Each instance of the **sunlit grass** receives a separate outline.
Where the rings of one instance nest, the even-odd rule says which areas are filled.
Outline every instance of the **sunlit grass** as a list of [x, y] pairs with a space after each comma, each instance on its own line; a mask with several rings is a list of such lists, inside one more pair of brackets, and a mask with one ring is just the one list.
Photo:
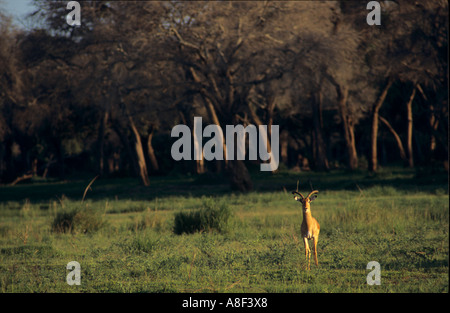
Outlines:
[[[0, 292], [448, 292], [448, 258], [449, 200], [445, 185], [427, 186], [427, 190], [438, 190], [438, 192], [416, 192], [386, 184], [361, 186], [348, 190], [320, 188], [319, 196], [312, 204], [312, 213], [321, 226], [318, 250], [320, 267], [311, 266], [311, 271], [307, 271], [300, 227], [302, 216], [298, 202], [293, 201], [290, 190], [255, 192], [244, 194], [220, 193], [210, 196], [184, 194], [155, 197], [148, 200], [117, 199], [113, 197], [89, 199], [84, 202], [63, 197], [41, 201], [25, 200], [0, 202]], [[204, 206], [205, 201], [212, 203], [226, 203], [231, 213], [225, 232], [205, 231], [179, 235], [173, 233], [175, 216], [180, 212], [194, 212]], [[52, 231], [52, 223], [59, 212], [76, 208], [90, 210], [104, 223], [92, 232], [59, 233]], [[82, 271], [81, 286], [70, 286], [66, 283], [67, 263], [74, 260], [80, 263]], [[367, 263], [372, 260], [380, 262], [382, 285], [370, 286], [366, 284]], [[337, 179], [331, 175], [330, 181]]]

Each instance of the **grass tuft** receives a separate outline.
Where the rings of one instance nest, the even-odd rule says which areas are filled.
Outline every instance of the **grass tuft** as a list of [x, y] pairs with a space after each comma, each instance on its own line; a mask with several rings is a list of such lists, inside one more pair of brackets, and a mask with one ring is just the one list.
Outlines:
[[219, 232], [225, 232], [228, 227], [228, 222], [231, 215], [231, 211], [226, 203], [223, 202], [219, 203], [211, 199], [204, 200], [201, 209], [190, 212], [180, 212], [175, 215], [174, 224], [174, 233], [176, 234], [191, 233], [207, 231], [209, 232], [215, 230]]
[[81, 209], [77, 208], [70, 210], [57, 213], [52, 222], [51, 227], [52, 231], [56, 233], [92, 233], [97, 231], [104, 226], [104, 222], [102, 216], [98, 213], [93, 210], [86, 207]]

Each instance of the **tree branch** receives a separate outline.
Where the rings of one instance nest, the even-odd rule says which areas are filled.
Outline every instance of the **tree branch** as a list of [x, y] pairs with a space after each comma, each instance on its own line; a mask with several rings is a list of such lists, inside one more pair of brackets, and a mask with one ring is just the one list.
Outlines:
[[401, 159], [404, 161], [406, 161], [406, 156], [401, 139], [397, 133], [390, 124], [387, 120], [380, 116], [378, 116], [379, 120], [385, 125], [392, 134], [394, 137], [396, 142], [399, 149]]
[[171, 27], [170, 30], [171, 31], [172, 31], [182, 45], [189, 47], [198, 51], [200, 51], [200, 47], [199, 47], [196, 45], [191, 43], [184, 40], [179, 33], [175, 28]]

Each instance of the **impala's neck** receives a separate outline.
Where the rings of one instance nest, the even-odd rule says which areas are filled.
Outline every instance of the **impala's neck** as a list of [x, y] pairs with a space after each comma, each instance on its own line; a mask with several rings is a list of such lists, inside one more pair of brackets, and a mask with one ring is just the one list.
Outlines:
[[303, 219], [306, 223], [307, 225], [311, 225], [312, 221], [312, 217], [309, 203], [305, 204], [303, 204]]

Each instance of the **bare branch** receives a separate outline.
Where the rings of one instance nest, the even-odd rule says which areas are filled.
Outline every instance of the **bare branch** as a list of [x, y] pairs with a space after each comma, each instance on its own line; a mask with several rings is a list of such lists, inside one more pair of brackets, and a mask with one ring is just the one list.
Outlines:
[[91, 186], [94, 182], [99, 176], [98, 174], [96, 177], [94, 177], [85, 189], [81, 202], [84, 202], [85, 197], [87, 192], [90, 188]]
[[184, 40], [179, 33], [175, 28], [171, 27], [170, 29], [175, 35], [181, 44], [185, 46], [189, 47], [198, 51], [199, 53], [201, 48], [196, 45], [191, 43]]

